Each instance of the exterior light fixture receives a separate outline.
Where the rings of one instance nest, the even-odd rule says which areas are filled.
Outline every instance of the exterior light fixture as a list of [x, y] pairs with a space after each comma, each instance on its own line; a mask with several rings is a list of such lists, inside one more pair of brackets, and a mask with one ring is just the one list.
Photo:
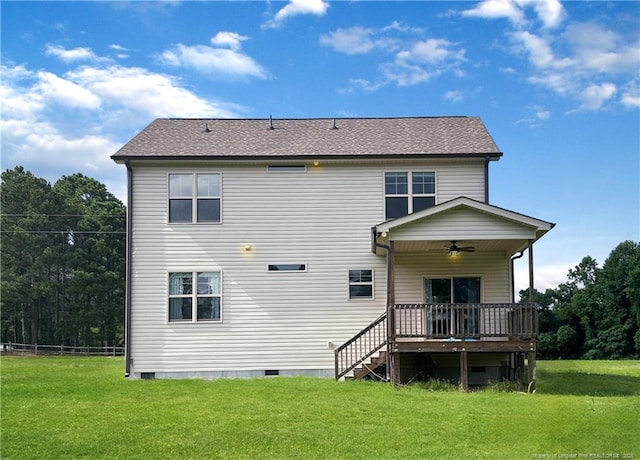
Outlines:
[[244, 246], [244, 250], [248, 252], [249, 251], [251, 251], [253, 247], [252, 246], [251, 244], [247, 244]]

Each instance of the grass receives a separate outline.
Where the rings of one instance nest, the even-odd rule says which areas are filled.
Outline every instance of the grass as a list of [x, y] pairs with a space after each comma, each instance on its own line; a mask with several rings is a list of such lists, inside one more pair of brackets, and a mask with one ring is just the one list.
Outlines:
[[210, 459], [214, 458], [375, 459], [509, 459], [554, 458], [640, 458], [640, 361], [568, 361], [539, 363], [537, 392], [533, 396], [515, 392], [484, 391], [468, 393], [457, 391], [429, 391], [417, 386], [398, 389], [384, 383], [345, 382], [308, 378], [271, 378], [247, 380], [185, 380], [125, 381], [122, 358], [86, 357], [2, 357], [1, 459], [124, 459], [151, 458]]

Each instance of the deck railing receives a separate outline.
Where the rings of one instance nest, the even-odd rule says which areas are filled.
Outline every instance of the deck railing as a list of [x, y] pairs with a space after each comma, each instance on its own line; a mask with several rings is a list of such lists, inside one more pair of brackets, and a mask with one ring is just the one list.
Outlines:
[[387, 344], [387, 315], [384, 313], [368, 326], [335, 350], [335, 375], [336, 381], [342, 377], [379, 351]]
[[537, 334], [537, 306], [533, 304], [441, 304], [393, 304], [394, 327], [394, 339], [402, 338], [447, 339], [477, 339], [487, 337], [506, 338], [507, 340], [536, 338]]
[[339, 379], [364, 362], [387, 345], [389, 332], [391, 332], [390, 343], [403, 339], [428, 340], [477, 340], [483, 338], [494, 338], [506, 340], [528, 340], [537, 338], [537, 305], [533, 304], [396, 304], [391, 306], [390, 313], [392, 324], [387, 328], [387, 313], [383, 314], [368, 326], [335, 350], [335, 378]]

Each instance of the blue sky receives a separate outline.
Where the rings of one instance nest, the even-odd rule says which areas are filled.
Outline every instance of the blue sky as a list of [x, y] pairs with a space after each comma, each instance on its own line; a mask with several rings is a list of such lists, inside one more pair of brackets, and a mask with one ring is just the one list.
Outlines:
[[[125, 170], [111, 161], [110, 155], [156, 117], [368, 117], [462, 115], [481, 116], [504, 156], [490, 168], [490, 203], [558, 224], [535, 246], [536, 288], [555, 287], [585, 254], [596, 258], [601, 265], [614, 246], [626, 239], [640, 240], [640, 2], [572, 2], [517, 0], [488, 0], [477, 2], [324, 2], [320, 0], [293, 0], [289, 2], [1, 2], [1, 122], [3, 170], [19, 165], [53, 182], [63, 175], [79, 172], [99, 180], [121, 199], [125, 199]], [[517, 266], [517, 288], [527, 285], [526, 262]]]

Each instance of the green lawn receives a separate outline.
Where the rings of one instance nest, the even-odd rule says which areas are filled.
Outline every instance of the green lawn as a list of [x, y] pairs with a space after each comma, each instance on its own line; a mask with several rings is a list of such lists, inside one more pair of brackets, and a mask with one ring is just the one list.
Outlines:
[[346, 382], [308, 378], [275, 378], [213, 381], [187, 380], [125, 381], [122, 358], [86, 357], [1, 357], [1, 459], [115, 459], [208, 458], [431, 459], [640, 458], [640, 361], [564, 361], [539, 363], [537, 392], [533, 395], [484, 391], [471, 393], [430, 391], [414, 388], [395, 389], [386, 383]]

